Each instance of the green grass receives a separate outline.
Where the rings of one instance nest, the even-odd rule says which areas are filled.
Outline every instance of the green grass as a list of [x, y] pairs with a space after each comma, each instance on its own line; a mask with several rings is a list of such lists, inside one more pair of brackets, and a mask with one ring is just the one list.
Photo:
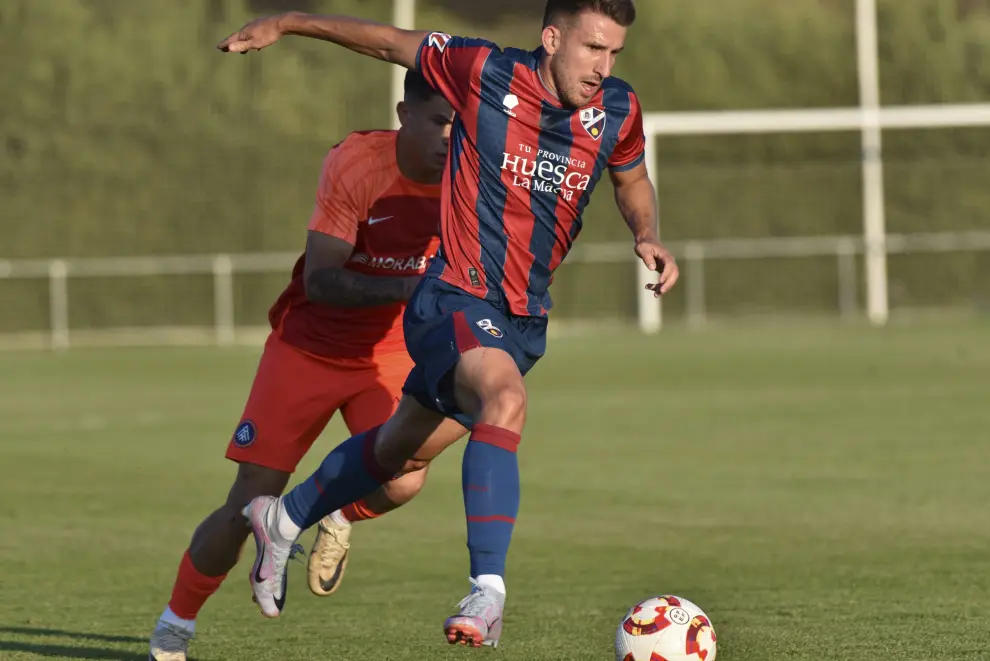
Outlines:
[[[652, 593], [685, 595], [708, 611], [719, 636], [719, 661], [895, 659], [899, 661], [990, 658], [990, 351], [990, 327], [976, 323], [871, 329], [801, 325], [667, 332], [655, 339], [626, 334], [557, 338], [530, 378], [531, 414], [521, 450], [523, 505], [509, 561], [507, 621], [499, 660], [609, 660], [615, 625], [629, 606]], [[93, 349], [64, 354], [0, 353], [0, 660], [56, 658], [143, 661], [149, 632], [168, 598], [179, 559], [197, 522], [223, 499], [234, 469], [222, 456], [247, 394], [258, 352], [253, 349]], [[445, 646], [439, 625], [467, 589], [458, 448], [439, 459], [423, 494], [405, 509], [357, 529], [348, 577], [337, 596], [320, 600], [307, 592], [301, 565], [293, 565], [287, 611], [279, 621], [264, 621], [248, 596], [246, 556], [202, 613], [192, 653], [195, 659], [443, 660], [491, 653]], [[335, 421], [296, 475], [301, 480], [343, 435]]]

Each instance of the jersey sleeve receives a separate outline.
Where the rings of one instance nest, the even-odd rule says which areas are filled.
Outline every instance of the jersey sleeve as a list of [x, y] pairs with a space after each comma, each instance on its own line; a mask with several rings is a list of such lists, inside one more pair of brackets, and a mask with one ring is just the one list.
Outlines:
[[368, 201], [369, 186], [363, 151], [346, 140], [333, 148], [325, 158], [317, 192], [316, 203], [307, 229], [336, 237], [354, 245], [356, 241], [359, 223], [364, 219], [369, 206]]
[[472, 87], [480, 76], [477, 72], [479, 63], [489, 56], [496, 48], [493, 43], [480, 39], [460, 37], [438, 32], [432, 32], [425, 37], [417, 54], [416, 68], [421, 72], [429, 84], [450, 102], [455, 111], [463, 112], [469, 98]]
[[620, 130], [617, 144], [608, 161], [609, 168], [616, 173], [632, 169], [641, 164], [645, 158], [645, 138], [642, 109], [637, 97], [631, 90], [629, 94], [630, 110]]

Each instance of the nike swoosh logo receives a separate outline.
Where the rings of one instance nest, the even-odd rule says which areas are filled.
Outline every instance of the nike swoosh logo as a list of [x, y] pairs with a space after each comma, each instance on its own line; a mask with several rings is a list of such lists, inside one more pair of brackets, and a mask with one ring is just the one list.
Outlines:
[[274, 600], [276, 607], [280, 613], [284, 610], [284, 606], [287, 594], [287, 567], [281, 583], [281, 597]]
[[[283, 575], [281, 583], [281, 597], [274, 599], [275, 605], [279, 612], [281, 613], [284, 608], [287, 590], [287, 570]], [[265, 579], [261, 576], [261, 564], [259, 564], [254, 573], [254, 580], [258, 583], [263, 583]], [[267, 545], [262, 542], [261, 549], [261, 555], [264, 555]]]
[[395, 216], [387, 216], [389, 217], [369, 218], [368, 223], [368, 225], [373, 225], [380, 222], [393, 218]]
[[326, 580], [321, 577], [319, 578], [319, 582], [322, 589], [329, 592], [339, 582], [344, 564], [344, 560], [346, 557], [346, 552], [345, 555], [338, 564], [333, 574], [329, 580]]
[[[255, 570], [254, 578], [256, 583], [263, 583], [265, 579], [261, 576], [261, 567], [263, 563], [260, 561]], [[259, 556], [263, 558], [266, 548], [266, 544], [262, 543], [260, 551]]]

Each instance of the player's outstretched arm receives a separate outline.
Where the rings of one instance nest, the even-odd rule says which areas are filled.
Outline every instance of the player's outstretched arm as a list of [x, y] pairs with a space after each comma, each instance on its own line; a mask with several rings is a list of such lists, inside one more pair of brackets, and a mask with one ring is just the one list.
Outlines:
[[217, 44], [220, 50], [226, 52], [246, 53], [251, 50], [260, 50], [273, 44], [285, 35], [295, 35], [325, 40], [345, 47], [356, 52], [411, 69], [416, 68], [416, 57], [420, 46], [428, 33], [424, 31], [410, 31], [372, 21], [342, 16], [327, 16], [292, 12], [255, 19]]
[[307, 298], [312, 302], [343, 307], [357, 308], [383, 305], [407, 300], [412, 294], [419, 280], [416, 276], [400, 277], [370, 276], [346, 270], [342, 267], [352, 254], [353, 245], [339, 238], [310, 229], [307, 241], [304, 280]]
[[655, 191], [644, 162], [633, 168], [623, 171], [610, 171], [610, 176], [614, 186], [616, 203], [624, 219], [634, 236], [636, 253], [650, 270], [660, 270], [659, 283], [647, 285], [658, 296], [667, 293], [678, 280], [679, 270], [673, 255], [661, 244], [657, 235], [657, 219], [658, 215]]

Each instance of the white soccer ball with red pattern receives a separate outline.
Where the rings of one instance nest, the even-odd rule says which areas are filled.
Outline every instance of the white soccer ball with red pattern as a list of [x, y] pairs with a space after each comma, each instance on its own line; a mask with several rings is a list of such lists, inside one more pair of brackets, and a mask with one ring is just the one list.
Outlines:
[[615, 648], [617, 661], [716, 661], [716, 635], [710, 620], [698, 606], [688, 600], [672, 595], [661, 595], [642, 601], [629, 610], [617, 629]]

